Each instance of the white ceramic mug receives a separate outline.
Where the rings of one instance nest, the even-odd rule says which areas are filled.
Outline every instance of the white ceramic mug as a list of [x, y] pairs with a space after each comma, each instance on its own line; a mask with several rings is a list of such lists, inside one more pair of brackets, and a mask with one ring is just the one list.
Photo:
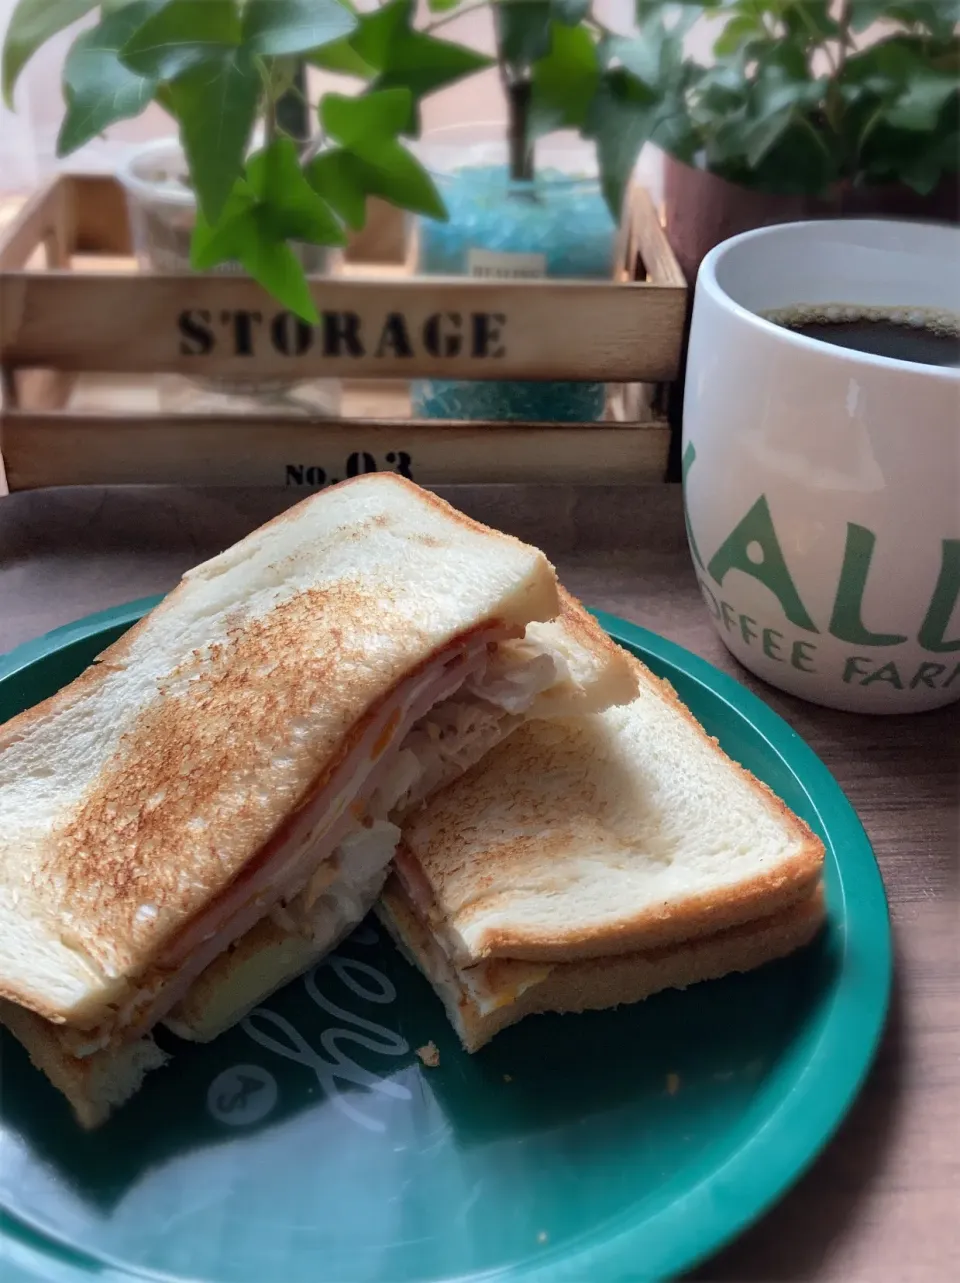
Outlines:
[[960, 312], [960, 228], [876, 219], [785, 224], [739, 235], [712, 250], [701, 266], [697, 282], [686, 378], [683, 442], [684, 492], [691, 549], [705, 602], [727, 647], [751, 672], [796, 695], [837, 709], [896, 714], [931, 709], [960, 699], [960, 368], [918, 364], [862, 353], [801, 335], [764, 319], [761, 313], [806, 304], [841, 304]]

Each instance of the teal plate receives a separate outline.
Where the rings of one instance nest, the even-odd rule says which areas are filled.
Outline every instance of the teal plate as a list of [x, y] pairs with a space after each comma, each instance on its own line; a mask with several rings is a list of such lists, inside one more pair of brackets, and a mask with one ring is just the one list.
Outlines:
[[[881, 877], [858, 819], [828, 771], [788, 725], [736, 682], [675, 645], [613, 617], [599, 616], [612, 636], [669, 679], [709, 732], [819, 832], [827, 845], [828, 928], [810, 949], [753, 973], [657, 996], [635, 1007], [581, 1016], [532, 1018], [503, 1033], [474, 1058], [462, 1053], [430, 988], [369, 922], [331, 958], [207, 1048], [187, 1047], [108, 1124], [93, 1135], [79, 1132], [63, 1102], [10, 1038], [4, 1039], [0, 1147], [0, 1270], [5, 1282], [170, 1279], [223, 1283], [474, 1283], [634, 1283], [674, 1276], [717, 1249], [761, 1214], [807, 1167], [838, 1126], [864, 1078], [882, 1031], [891, 979], [891, 938]], [[0, 721], [56, 691], [137, 619], [153, 601], [133, 604], [68, 626], [0, 660]], [[439, 1067], [424, 1068], [415, 1051], [432, 1040], [440, 1051]]]

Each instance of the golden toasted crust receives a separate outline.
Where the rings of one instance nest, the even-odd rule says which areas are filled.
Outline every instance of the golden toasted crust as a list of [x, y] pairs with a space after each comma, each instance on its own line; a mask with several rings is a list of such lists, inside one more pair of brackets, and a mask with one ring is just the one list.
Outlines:
[[[560, 961], [601, 956], [687, 940], [785, 909], [808, 896], [821, 877], [824, 846], [769, 788], [723, 753], [716, 740], [707, 735], [667, 682], [657, 678], [642, 662], [628, 657], [642, 689], [665, 703], [755, 796], [787, 835], [794, 849], [768, 872], [722, 884], [706, 892], [672, 896], [637, 909], [625, 902], [599, 926], [591, 922], [577, 923], [568, 914], [558, 926], [542, 929], [518, 908], [514, 921], [484, 921], [502, 907], [508, 920], [525, 880], [525, 869], [536, 869], [539, 878], [555, 865], [558, 889], [571, 874], [561, 861], [569, 858], [573, 867], [596, 835], [601, 850], [609, 832], [600, 783], [592, 756], [591, 726], [597, 727], [597, 751], [602, 751], [608, 735], [607, 723], [581, 721], [519, 728], [506, 743], [453, 785], [408, 824], [403, 841], [427, 875], [439, 919], [446, 919], [459, 934], [470, 930], [469, 958], [505, 957], [535, 961]], [[618, 795], [643, 786], [632, 777], [609, 778], [603, 781], [607, 794]], [[614, 858], [624, 858], [631, 845], [643, 839], [628, 832]], [[554, 779], [563, 780], [559, 795]]]
[[[59, 834], [57, 857], [44, 870], [73, 905], [95, 915], [101, 932], [127, 931], [129, 907], [150, 904], [188, 916], [237, 872], [216, 859], [216, 832], [188, 868], [166, 859], [194, 818], [219, 809], [225, 778], [251, 776], [264, 766], [264, 745], [283, 745], [292, 720], [306, 717], [327, 692], [335, 674], [342, 691], [364, 658], [361, 647], [349, 641], [378, 606], [356, 585], [338, 585], [333, 589], [308, 591], [276, 607], [269, 615], [232, 627], [224, 643], [212, 642], [205, 655], [198, 651], [170, 674], [170, 681], [123, 742], [122, 750], [106, 767], [95, 790]], [[320, 789], [359, 737], [359, 723], [348, 730], [312, 782], [309, 792]], [[239, 796], [232, 814], [241, 827], [250, 826], [253, 843], [259, 846], [270, 836], [248, 800]], [[320, 622], [334, 643], [321, 654], [302, 655], [297, 642]], [[368, 684], [361, 679], [347, 698], [362, 699]], [[269, 685], [257, 677], [269, 668]]]
[[626, 677], [627, 686], [631, 693], [635, 693], [637, 684], [632, 656], [616, 643], [585, 608], [582, 602], [566, 590], [562, 585], [558, 585], [561, 610], [555, 622], [576, 642], [590, 652], [602, 657]]
[[[482, 523], [464, 513], [433, 492], [396, 473], [382, 472], [374, 474], [378, 485], [391, 485], [415, 495], [418, 501], [434, 509], [445, 518], [476, 533], [494, 535], [499, 540], [506, 540], [523, 547], [522, 541]], [[313, 494], [282, 512], [258, 529], [264, 530], [296, 519], [301, 509], [314, 502], [318, 496]], [[371, 473], [353, 477], [326, 488], [322, 493], [328, 495], [354, 487], [368, 484]], [[413, 537], [425, 546], [443, 546], [434, 536], [420, 532]]]
[[[550, 617], [558, 608], [555, 579], [542, 553], [480, 525], [403, 479], [381, 474], [349, 482], [349, 506], [329, 507], [345, 484], [306, 501], [186, 576], [181, 585], [66, 689], [0, 728], [0, 878], [24, 914], [50, 931], [45, 966], [24, 971], [12, 946], [0, 969], [0, 994], [47, 1016], [91, 1028], [120, 996], [116, 977], [141, 976], [179, 931], [249, 867], [328, 781], [398, 686], [483, 626]], [[311, 506], [309, 522], [290, 533]]]
[[[687, 942], [667, 947], [553, 965], [546, 976], [490, 1012], [482, 1012], [450, 967], [445, 985], [439, 986], [429, 969], [437, 964], [421, 922], [396, 877], [389, 882], [377, 911], [405, 954], [433, 980], [467, 1051], [475, 1052], [504, 1028], [530, 1015], [546, 1013], [577, 1013], [635, 1003], [665, 989], [680, 988], [733, 973], [751, 970], [791, 953], [811, 942], [824, 924], [825, 904], [821, 886], [785, 910]], [[510, 992], [510, 961], [501, 959], [495, 978], [495, 988]], [[527, 964], [517, 963], [521, 976]]]
[[151, 1039], [145, 1038], [117, 1050], [100, 1052], [83, 1059], [72, 1056], [65, 1047], [58, 1029], [35, 1014], [11, 1003], [0, 1003], [0, 1020], [25, 1048], [32, 1062], [68, 1100], [80, 1125], [86, 1129], [96, 1128], [105, 1122], [111, 1111], [137, 1092], [146, 1073], [164, 1065], [169, 1058]]
[[[344, 720], [369, 697], [370, 680], [364, 670], [366, 623], [378, 608], [382, 635], [389, 627], [386, 603], [352, 593], [307, 592], [275, 609], [270, 616], [237, 629], [224, 645], [213, 643], [208, 659], [197, 656], [173, 675], [184, 693], [164, 699], [142, 716], [135, 732], [125, 739], [123, 756], [108, 766], [97, 789], [59, 836], [57, 856], [45, 872], [67, 898], [74, 912], [96, 921], [96, 933], [114, 942], [127, 931], [139, 905], [150, 904], [186, 920], [229, 884], [263, 845], [281, 841], [303, 807], [324, 788], [392, 696], [394, 686], [372, 702], [332, 745], [321, 769], [292, 801], [293, 807], [277, 828], [265, 824], [254, 801], [240, 794], [231, 806], [230, 823], [249, 836], [237, 861], [227, 863], [216, 827], [205, 844], [189, 848], [181, 839], [194, 817], [222, 812], [224, 780], [254, 777], [264, 766], [264, 745], [284, 746], [291, 723], [306, 717], [335, 690]], [[318, 656], [306, 655], [297, 644], [312, 629], [333, 638], [333, 647]], [[411, 667], [403, 678], [425, 671], [447, 649], [458, 649], [476, 630], [471, 629]], [[258, 682], [257, 671], [270, 667], [270, 684]], [[180, 850], [180, 860], [169, 861], [171, 850]]]
[[584, 959], [635, 951], [639, 937], [648, 945], [670, 945], [747, 922], [761, 913], [770, 914], [784, 910], [807, 898], [819, 880], [823, 861], [813, 853], [805, 849], [774, 872], [713, 893], [687, 897], [680, 909], [668, 903], [627, 917], [599, 934], [583, 930], [565, 931], [561, 946], [552, 934], [526, 929], [519, 933], [493, 928], [484, 932], [480, 957], [509, 957], [534, 961]]
[[640, 1001], [666, 989], [681, 989], [733, 973], [749, 971], [786, 956], [810, 943], [821, 929], [825, 917], [822, 891], [818, 891], [776, 914], [679, 945], [641, 954], [617, 955], [607, 959], [592, 959], [555, 966], [546, 980], [521, 994], [515, 1003], [484, 1016], [467, 998], [460, 1009], [463, 1042], [468, 1051], [476, 1051], [502, 1029], [529, 1015], [549, 1012], [572, 1013], [605, 1009]]
[[569, 669], [569, 678], [543, 693], [531, 711], [533, 717], [551, 718], [583, 715], [600, 711], [611, 706], [630, 703], [638, 694], [638, 678], [633, 657], [612, 639], [576, 598], [560, 587], [560, 615], [546, 624], [534, 624], [531, 629], [531, 637], [557, 649]]
[[[463, 513], [435, 494], [396, 474], [384, 472], [372, 474], [378, 486], [394, 486], [415, 496], [418, 501], [454, 524], [478, 534], [492, 536], [498, 541], [524, 547], [521, 541], [501, 531], [488, 527]], [[302, 500], [271, 519], [233, 546], [233, 551], [240, 551], [266, 532], [296, 522], [307, 507], [332, 495], [355, 486], [364, 486], [370, 483], [371, 473], [340, 482]], [[123, 663], [143, 631], [162, 614], [177, 607], [177, 590], [173, 590], [150, 612], [124, 633], [120, 638], [97, 657], [96, 664]], [[385, 515], [379, 515], [347, 532], [337, 532], [340, 539], [359, 540], [366, 526], [386, 527], [390, 521]], [[440, 548], [444, 544], [437, 537], [414, 531], [409, 537], [409, 541], [425, 547]], [[96, 667], [91, 667], [75, 681], [80, 682], [89, 674], [96, 676]], [[33, 709], [26, 711], [13, 720], [29, 719]], [[59, 700], [65, 692], [59, 692], [44, 703]], [[71, 690], [77, 683], [73, 683], [65, 690]], [[0, 735], [7, 729], [0, 726]], [[4, 743], [0, 737], [0, 749]]]

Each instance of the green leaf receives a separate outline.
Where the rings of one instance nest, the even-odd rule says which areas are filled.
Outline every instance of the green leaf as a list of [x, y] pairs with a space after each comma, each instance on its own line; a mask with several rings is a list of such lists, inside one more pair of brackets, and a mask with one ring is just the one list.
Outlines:
[[302, 241], [323, 245], [344, 245], [345, 239], [342, 228], [330, 209], [313, 188], [301, 168], [296, 144], [290, 139], [279, 138], [249, 159], [246, 169], [247, 183], [258, 201], [256, 216], [270, 226], [278, 239]]
[[507, 64], [516, 69], [529, 67], [536, 60], [543, 57], [549, 52], [551, 36], [551, 0], [513, 0], [494, 6], [494, 16], [498, 48], [502, 58]]
[[364, 225], [367, 197], [376, 196], [400, 208], [423, 214], [434, 219], [446, 221], [447, 212], [432, 179], [420, 163], [398, 141], [381, 138], [380, 142], [366, 147], [362, 156], [341, 148], [323, 153], [309, 165], [307, 175], [312, 187], [353, 227], [359, 229]]
[[414, 11], [412, 0], [391, 0], [389, 4], [360, 15], [358, 28], [349, 40], [356, 52], [371, 66], [381, 71], [386, 65], [391, 47], [402, 41], [405, 35], [412, 34], [410, 30]]
[[344, 146], [359, 152], [365, 139], [394, 138], [405, 129], [410, 116], [412, 97], [408, 87], [382, 90], [371, 90], [359, 96], [349, 97], [331, 93], [324, 96], [320, 106], [321, 122], [325, 133]]
[[320, 154], [307, 166], [306, 176], [311, 186], [352, 229], [360, 230], [364, 227], [366, 219], [366, 202], [368, 191], [364, 165], [360, 158], [343, 149], [331, 149]]
[[862, 32], [879, 20], [889, 7], [889, 0], [847, 0], [851, 18], [851, 27], [854, 32]]
[[722, 119], [739, 107], [745, 107], [750, 86], [740, 67], [718, 62], [701, 73], [692, 89], [691, 100], [691, 112], [699, 118], [702, 111], [704, 119]]
[[577, 26], [588, 14], [591, 7], [591, 0], [550, 0], [552, 15], [557, 21], [567, 26]]
[[257, 199], [246, 180], [242, 178], [237, 180], [221, 212], [219, 219], [212, 223], [207, 220], [202, 211], [198, 209], [191, 241], [191, 266], [198, 271], [207, 271], [221, 263], [233, 260], [238, 261], [242, 244], [247, 234], [244, 225], [256, 206]]
[[241, 48], [220, 51], [216, 58], [208, 58], [181, 75], [169, 86], [170, 101], [180, 125], [180, 135], [200, 207], [211, 222], [216, 221], [243, 165], [243, 161], [251, 136], [260, 94], [261, 82], [255, 63]]
[[308, 52], [342, 38], [357, 28], [357, 19], [337, 0], [247, 0], [242, 13], [242, 37], [245, 47], [251, 52], [265, 56], [281, 56]]
[[[493, 60], [472, 50], [447, 42], [415, 34], [409, 42], [404, 41], [392, 50], [386, 65], [378, 77], [375, 86], [380, 89], [403, 87], [410, 89], [416, 104], [422, 98], [463, 78], [493, 65]], [[416, 113], [414, 109], [411, 113], [410, 129], [416, 128]]]
[[308, 52], [305, 56], [305, 61], [318, 68], [341, 74], [356, 76], [367, 80], [375, 74], [375, 70], [355, 51], [349, 39], [345, 37]]
[[805, 111], [819, 108], [827, 95], [829, 81], [826, 77], [806, 78], [794, 76], [777, 63], [771, 63], [761, 69], [754, 82], [752, 98], [754, 113], [758, 116], [767, 118], [783, 110]]
[[554, 25], [550, 52], [534, 64], [532, 74], [533, 92], [531, 118], [534, 133], [544, 133], [554, 129], [580, 128], [585, 124], [588, 110], [599, 85], [600, 73], [596, 45], [585, 27]]
[[378, 73], [373, 89], [409, 88], [413, 98], [410, 116], [405, 132], [416, 133], [418, 126], [418, 106], [420, 99], [469, 75], [493, 65], [493, 60], [474, 51], [411, 29], [414, 10], [413, 0], [393, 0], [382, 8], [361, 16], [358, 29], [349, 39], [354, 51]]
[[320, 319], [311, 295], [302, 265], [290, 247], [275, 238], [273, 231], [262, 211], [257, 210], [250, 220], [250, 234], [246, 236], [239, 249], [238, 258], [251, 277], [258, 281], [278, 302], [310, 324], [316, 324]]
[[749, 166], [741, 146], [731, 149], [732, 159], [726, 162], [721, 161], [715, 151], [708, 150], [706, 158], [709, 168], [731, 181], [751, 189], [786, 195], [806, 193], [824, 194], [839, 175], [836, 165], [818, 132], [794, 117], [773, 146], [756, 166]]
[[638, 37], [612, 37], [603, 42], [603, 59], [608, 66], [618, 63], [636, 80], [652, 92], [660, 85], [660, 70], [662, 47], [662, 40], [656, 37], [660, 34], [654, 29]]
[[135, 33], [122, 49], [121, 56], [128, 67], [142, 75], [165, 81], [172, 80], [205, 61], [222, 62], [224, 51], [237, 49], [241, 41], [241, 22], [236, 0], [171, 0]]
[[[926, 26], [936, 40], [948, 41], [955, 37], [960, 24], [960, 0], [923, 0], [919, 3], [915, 2], [909, 6], [911, 12], [916, 15], [916, 19]], [[901, 6], [906, 9], [908, 5]]]
[[399, 208], [422, 214], [439, 221], [446, 221], [448, 215], [441, 197], [430, 175], [409, 151], [396, 140], [383, 140], [375, 145], [366, 146], [358, 158], [363, 164], [363, 176], [368, 194], [379, 197]]
[[652, 103], [644, 104], [631, 97], [630, 87], [623, 79], [623, 72], [614, 71], [605, 78], [591, 106], [586, 128], [587, 135], [596, 140], [602, 187], [610, 212], [617, 222], [621, 217], [625, 195], [640, 151], [653, 135], [658, 122], [656, 106]]
[[812, 42], [820, 44], [829, 39], [839, 36], [841, 29], [839, 24], [831, 12], [831, 0], [789, 0], [782, 14], [789, 38], [799, 39], [806, 43]]
[[906, 89], [885, 113], [886, 122], [892, 127], [915, 131], [933, 131], [937, 126], [943, 107], [950, 98], [960, 93], [960, 82], [955, 74], [941, 73], [926, 67], [916, 71], [911, 77]]
[[756, 168], [774, 147], [791, 125], [793, 118], [792, 110], [786, 109], [763, 117], [744, 130], [742, 137], [747, 163], [752, 168]]
[[956, 42], [931, 50], [925, 38], [899, 34], [880, 41], [848, 57], [844, 67], [842, 85], [848, 93], [857, 88], [893, 106], [894, 102], [919, 82], [939, 82], [944, 76], [952, 78], [953, 86], [957, 84], [957, 52], [959, 47]]
[[763, 24], [752, 13], [739, 13], [727, 22], [723, 30], [714, 43], [714, 53], [719, 57], [725, 57], [734, 53], [747, 41], [764, 32]]
[[290, 139], [278, 139], [249, 159], [245, 176], [235, 182], [217, 220], [208, 220], [201, 209], [198, 213], [191, 247], [191, 262], [197, 270], [206, 270], [225, 261], [237, 261], [279, 302], [312, 324], [318, 319], [301, 264], [287, 241], [309, 241], [320, 244], [342, 244], [345, 240], [339, 223], [301, 171], [296, 146]]
[[645, 90], [645, 97], [655, 96], [665, 100], [675, 94], [680, 84], [688, 78], [696, 65], [685, 59], [683, 40], [691, 25], [682, 13], [679, 19], [668, 26], [662, 14], [645, 22], [641, 34], [636, 37], [609, 37], [604, 39], [600, 47], [601, 60], [609, 67], [616, 62], [629, 72], [635, 84], [639, 83]]
[[848, 0], [851, 16], [851, 27], [856, 32], [862, 32], [878, 21], [897, 22], [911, 29], [926, 28], [936, 39], [948, 40], [953, 36], [960, 21], [960, 3], [956, 0], [904, 0], [900, 3], [893, 3], [889, 0]]
[[428, 0], [428, 7], [431, 12], [436, 13], [445, 13], [450, 11], [456, 7], [462, 0]]
[[927, 195], [934, 190], [947, 175], [955, 174], [960, 166], [960, 131], [954, 128], [951, 132], [932, 142], [930, 146], [919, 150], [915, 148], [908, 161], [901, 168], [898, 176], [921, 195]]
[[2, 59], [2, 82], [3, 98], [7, 106], [12, 109], [15, 85], [24, 67], [41, 46], [61, 31], [83, 17], [95, 7], [97, 0], [19, 0], [10, 18], [5, 37]]
[[73, 44], [64, 62], [63, 85], [67, 109], [58, 135], [57, 154], [62, 157], [76, 150], [115, 122], [139, 115], [151, 100], [156, 88], [156, 81], [129, 70], [119, 59], [119, 51], [132, 34], [165, 0], [134, 0], [114, 10], [93, 30], [82, 33]]

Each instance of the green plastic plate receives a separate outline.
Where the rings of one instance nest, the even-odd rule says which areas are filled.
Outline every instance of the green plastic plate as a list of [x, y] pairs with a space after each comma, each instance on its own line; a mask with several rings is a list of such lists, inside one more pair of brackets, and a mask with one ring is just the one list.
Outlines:
[[[808, 1166], [842, 1120], [864, 1078], [882, 1032], [891, 978], [891, 939], [882, 882], [866, 835], [834, 779], [791, 728], [739, 684], [687, 652], [617, 618], [600, 615], [610, 634], [670, 680], [709, 732], [811, 824], [826, 842], [829, 928], [809, 950], [757, 972], [666, 994], [614, 1012], [528, 1019], [472, 1058], [462, 1053], [430, 988], [369, 922], [334, 955], [211, 1046], [184, 1048], [108, 1125], [92, 1135], [79, 1132], [63, 1102], [9, 1037], [4, 1037], [0, 1148], [0, 1274], [5, 1282], [171, 1279], [221, 1283], [479, 1283], [634, 1283], [674, 1276], [717, 1249], [761, 1214]], [[0, 661], [0, 721], [56, 691], [154, 603], [148, 600], [89, 618], [21, 648]], [[432, 1040], [440, 1051], [439, 1067], [425, 1068], [415, 1051]]]

